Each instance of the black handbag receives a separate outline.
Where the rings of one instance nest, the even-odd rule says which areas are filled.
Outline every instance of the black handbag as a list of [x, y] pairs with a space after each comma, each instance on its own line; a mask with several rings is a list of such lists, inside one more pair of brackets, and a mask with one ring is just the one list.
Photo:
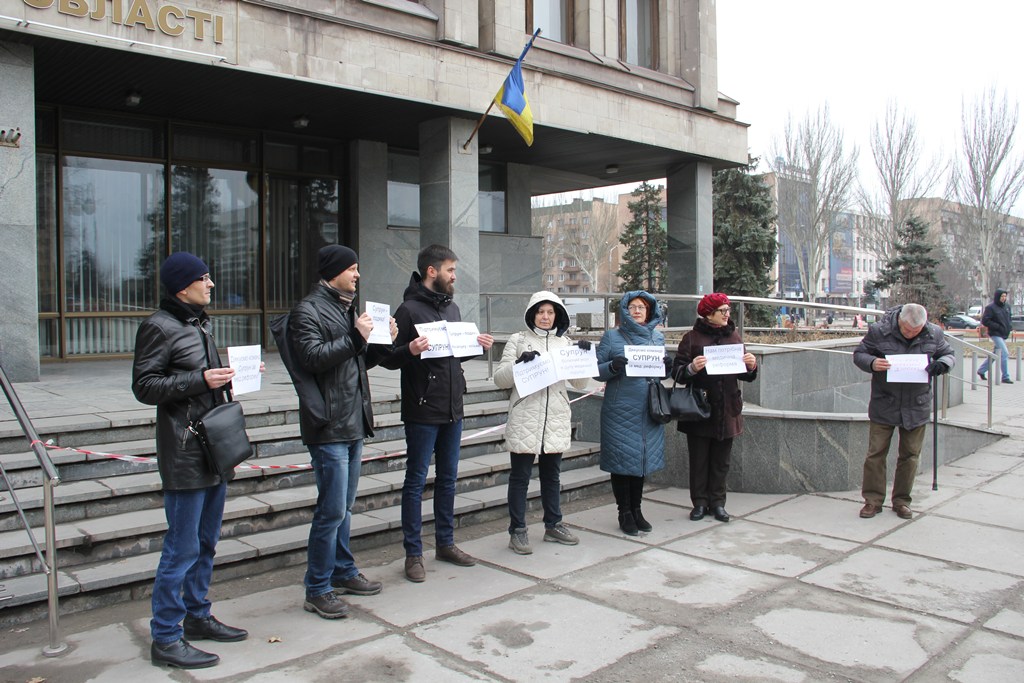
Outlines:
[[[210, 469], [219, 475], [224, 481], [230, 481], [233, 477], [235, 467], [253, 455], [253, 450], [245, 429], [245, 417], [240, 403], [233, 400], [230, 390], [225, 386], [223, 390], [228, 401], [216, 405], [216, 392], [211, 389], [214, 404], [212, 408], [190, 424], [189, 429], [196, 437], [201, 449], [206, 456]], [[206, 331], [200, 327], [199, 331], [207, 362], [207, 367], [212, 367], [209, 350], [205, 339]]]
[[234, 468], [253, 455], [253, 450], [245, 429], [245, 417], [240, 403], [231, 400], [230, 392], [227, 392], [228, 402], [216, 405], [192, 423], [192, 429], [208, 461], [209, 467], [223, 479], [230, 480], [233, 476]]
[[653, 380], [648, 382], [648, 413], [653, 421], [660, 424], [666, 424], [673, 419], [670, 403], [670, 390], [660, 381]]
[[693, 383], [678, 385], [674, 383], [669, 399], [671, 419], [686, 422], [708, 419], [711, 413], [711, 409], [706, 390]]

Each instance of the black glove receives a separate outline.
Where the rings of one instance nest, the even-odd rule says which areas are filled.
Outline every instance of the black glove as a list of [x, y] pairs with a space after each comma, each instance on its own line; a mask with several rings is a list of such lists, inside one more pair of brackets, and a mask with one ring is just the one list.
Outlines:
[[524, 351], [514, 363], [518, 363], [529, 362], [536, 358], [540, 356], [540, 352], [535, 350], [530, 351]]
[[674, 365], [674, 358], [670, 357], [667, 354], [664, 358], [664, 363], [667, 375], [671, 375], [672, 370]]
[[613, 374], [618, 374], [622, 372], [627, 364], [627, 359], [623, 356], [616, 356], [611, 359], [610, 364], [610, 368]]
[[929, 376], [936, 377], [945, 374], [950, 371], [950, 366], [939, 360], [933, 360], [927, 365], [925, 369]]
[[591, 349], [592, 345], [590, 341], [584, 340], [580, 340], [575, 343], [581, 350], [588, 351]]

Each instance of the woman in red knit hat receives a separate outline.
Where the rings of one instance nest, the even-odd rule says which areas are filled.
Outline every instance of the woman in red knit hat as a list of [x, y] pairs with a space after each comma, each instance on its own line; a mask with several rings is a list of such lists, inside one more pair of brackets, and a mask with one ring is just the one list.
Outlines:
[[737, 380], [751, 381], [757, 377], [757, 361], [753, 354], [746, 352], [742, 358], [747, 371], [741, 374], [709, 375], [705, 368], [707, 361], [704, 349], [709, 346], [737, 344], [743, 343], [730, 317], [731, 311], [729, 299], [724, 293], [712, 293], [701, 298], [697, 310], [699, 316], [692, 329], [680, 342], [671, 374], [677, 382], [693, 383], [706, 390], [712, 409], [707, 420], [677, 423], [678, 430], [686, 434], [689, 457], [689, 478], [692, 507], [690, 520], [700, 520], [710, 511], [718, 521], [727, 522], [731, 519], [725, 508], [726, 496], [726, 481], [729, 469], [733, 439], [742, 433], [742, 395]]

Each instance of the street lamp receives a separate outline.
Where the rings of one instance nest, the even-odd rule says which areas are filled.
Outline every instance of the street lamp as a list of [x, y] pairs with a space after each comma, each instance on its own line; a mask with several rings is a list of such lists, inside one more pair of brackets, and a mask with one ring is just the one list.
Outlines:
[[612, 280], [612, 255], [614, 251], [618, 245], [612, 245], [608, 251], [607, 258], [608, 262], [607, 279], [607, 292], [613, 292], [614, 290]]

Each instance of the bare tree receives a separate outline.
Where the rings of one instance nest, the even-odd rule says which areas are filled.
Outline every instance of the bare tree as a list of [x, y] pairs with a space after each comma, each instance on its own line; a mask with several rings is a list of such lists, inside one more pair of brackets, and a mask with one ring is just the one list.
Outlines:
[[814, 301], [819, 293], [819, 278], [826, 262], [835, 218], [848, 207], [855, 179], [858, 151], [855, 146], [847, 152], [842, 131], [833, 123], [827, 103], [813, 114], [809, 113], [795, 126], [791, 116], [787, 119], [781, 151], [777, 146], [771, 166], [778, 179], [778, 208], [780, 232], [790, 240], [796, 252], [802, 288], [809, 300]]
[[915, 118], [900, 109], [894, 101], [890, 101], [882, 118], [874, 123], [871, 130], [870, 145], [879, 190], [873, 193], [862, 186], [859, 192], [859, 204], [867, 217], [866, 228], [861, 235], [865, 248], [884, 260], [894, 258], [898, 232], [913, 213], [912, 200], [927, 196], [946, 172], [946, 166], [934, 159], [922, 168], [923, 151]]
[[966, 234], [964, 238], [976, 245], [975, 256], [975, 265], [978, 269], [977, 283], [982, 297], [990, 296], [998, 273], [1012, 270], [1020, 246], [1017, 230], [1013, 229], [1008, 218], [1008, 211], [1014, 206], [1024, 189], [1024, 159], [1014, 154], [1015, 131], [1019, 118], [1019, 106], [1015, 101], [1012, 106], [1006, 93], [998, 93], [991, 87], [971, 105], [963, 104], [960, 147], [954, 163], [949, 192], [950, 196], [963, 207], [961, 211]]

